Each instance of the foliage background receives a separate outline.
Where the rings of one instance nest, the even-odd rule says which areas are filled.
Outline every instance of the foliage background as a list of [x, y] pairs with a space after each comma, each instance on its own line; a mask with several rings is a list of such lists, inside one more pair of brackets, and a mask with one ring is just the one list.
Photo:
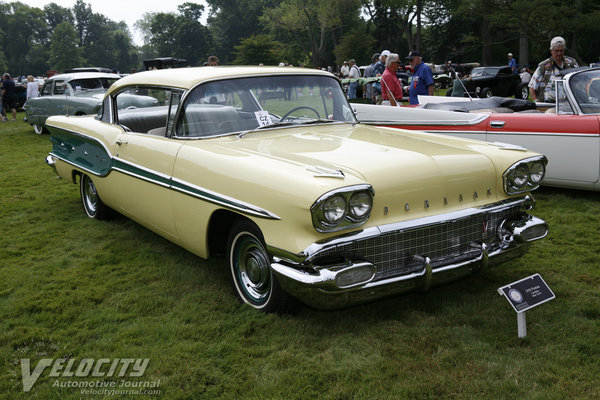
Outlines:
[[115, 22], [93, 11], [90, 5], [81, 0], [77, 0], [71, 9], [50, 2], [42, 10], [19, 2], [0, 2], [0, 70], [16, 75], [43, 75], [48, 71], [88, 65], [116, 68], [123, 72], [143, 68], [142, 59], [157, 57], [185, 58], [191, 66], [202, 65], [210, 54], [217, 55], [223, 64], [276, 64], [280, 62], [317, 67], [336, 66], [353, 57], [359, 65], [369, 64], [372, 54], [385, 48], [403, 55], [414, 49], [420, 50], [426, 61], [440, 64], [450, 59], [454, 62], [479, 62], [485, 65], [501, 65], [507, 63], [506, 54], [511, 52], [517, 55], [518, 63], [534, 65], [548, 56], [548, 46], [551, 38], [560, 34], [567, 40], [568, 54], [576, 58], [580, 65], [598, 61], [600, 50], [600, 3], [596, 0], [576, 0], [569, 2], [558, 0], [231, 0], [206, 0], [208, 7], [194, 2], [182, 2], [177, 13], [146, 12], [134, 27], [143, 33], [144, 45], [135, 47], [129, 27], [123, 22]]

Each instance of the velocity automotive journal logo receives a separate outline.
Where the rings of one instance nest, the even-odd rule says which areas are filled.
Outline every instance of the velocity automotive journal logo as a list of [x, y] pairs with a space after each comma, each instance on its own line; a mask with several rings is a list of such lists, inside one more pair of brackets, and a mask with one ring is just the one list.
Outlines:
[[[33, 367], [30, 358], [21, 358], [21, 365], [23, 392], [29, 392], [38, 380], [45, 370], [49, 368], [48, 377], [63, 378], [54, 380], [52, 387], [68, 387], [84, 389], [102, 389], [117, 388], [121, 389], [142, 388], [158, 388], [160, 384], [160, 379], [156, 381], [133, 381], [128, 378], [142, 378], [150, 359], [135, 359], [131, 358], [117, 359], [102, 358], [98, 359], [85, 358], [80, 360], [61, 358], [55, 359], [43, 358]], [[98, 379], [88, 380], [75, 379], [91, 377]]]

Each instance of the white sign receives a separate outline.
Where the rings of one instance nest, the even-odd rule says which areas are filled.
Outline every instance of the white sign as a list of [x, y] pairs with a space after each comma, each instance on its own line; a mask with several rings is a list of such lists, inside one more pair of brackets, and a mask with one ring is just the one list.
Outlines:
[[255, 114], [256, 119], [260, 127], [261, 126], [267, 126], [273, 124], [273, 123], [268, 111], [262, 110], [260, 111], [256, 111]]

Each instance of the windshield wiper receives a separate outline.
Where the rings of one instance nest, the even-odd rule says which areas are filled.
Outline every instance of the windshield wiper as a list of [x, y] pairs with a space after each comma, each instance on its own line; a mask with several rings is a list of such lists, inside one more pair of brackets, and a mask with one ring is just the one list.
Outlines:
[[266, 125], [260, 126], [256, 128], [238, 133], [236, 137], [241, 138], [247, 134], [253, 132], [263, 129], [276, 127], [287, 126], [295, 124], [295, 122], [289, 121], [283, 122], [285, 121], [281, 121], [273, 123]]
[[328, 123], [339, 122], [339, 121], [321, 118], [316, 118], [318, 119], [314, 119], [301, 122], [301, 124], [307, 124], [324, 123]]

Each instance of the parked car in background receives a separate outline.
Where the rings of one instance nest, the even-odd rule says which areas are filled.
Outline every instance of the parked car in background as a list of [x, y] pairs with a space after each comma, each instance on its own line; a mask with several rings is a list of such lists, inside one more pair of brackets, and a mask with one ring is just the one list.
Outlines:
[[[325, 71], [285, 67], [202, 67], [158, 70], [132, 74], [114, 83], [107, 91], [98, 117], [52, 116], [46, 122], [53, 146], [46, 160], [64, 180], [79, 184], [83, 209], [90, 218], [103, 219], [114, 209], [202, 258], [225, 253], [233, 289], [240, 300], [260, 311], [284, 311], [295, 298], [319, 308], [335, 308], [409, 291], [422, 290], [521, 255], [532, 241], [547, 235], [547, 223], [528, 214], [534, 204], [529, 192], [537, 188], [543, 178], [546, 158], [538, 153], [454, 137], [358, 125], [336, 77]], [[163, 96], [157, 105], [133, 108], [120, 106], [124, 96], [141, 91], [152, 97]]]
[[[121, 78], [118, 74], [94, 72], [77, 72], [55, 75], [45, 81], [38, 98], [28, 100], [24, 107], [26, 114], [25, 121], [32, 125], [35, 132], [39, 134], [44, 131], [45, 122], [48, 117], [54, 115], [96, 115], [100, 108], [104, 94], [109, 87]], [[128, 99], [127, 107], [138, 107], [157, 103], [156, 99], [132, 94]]]
[[[543, 185], [600, 191], [600, 69], [579, 68], [562, 72], [562, 79], [555, 82], [557, 103], [536, 103], [513, 99], [493, 98], [442, 104], [427, 104], [420, 108], [375, 107], [367, 105], [352, 104], [361, 123], [404, 129], [419, 130], [434, 133], [446, 134], [494, 142], [502, 142], [522, 146], [545, 154], [549, 160]], [[512, 110], [524, 110], [519, 113]]]
[[[473, 68], [470, 73], [471, 79], [466, 81], [465, 85], [468, 92], [471, 97], [477, 97], [486, 98], [494, 96], [508, 97], [515, 96], [516, 98], [527, 99], [529, 94], [527, 84], [522, 82], [520, 76], [512, 73], [510, 67], [506, 66], [487, 66]], [[452, 91], [448, 90], [446, 93], [447, 97], [451, 95]]]

